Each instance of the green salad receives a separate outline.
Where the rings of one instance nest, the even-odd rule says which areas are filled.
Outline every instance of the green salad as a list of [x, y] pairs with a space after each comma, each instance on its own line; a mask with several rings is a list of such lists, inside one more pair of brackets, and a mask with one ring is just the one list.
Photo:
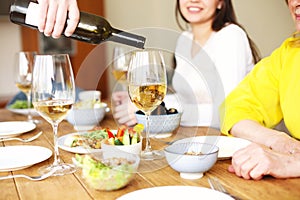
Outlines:
[[75, 163], [77, 166], [82, 168], [82, 174], [85, 179], [90, 186], [98, 190], [116, 190], [126, 186], [130, 182], [134, 176], [137, 169], [137, 165], [136, 161], [132, 160], [132, 161], [124, 158], [118, 157], [108, 158], [104, 160], [97, 160], [88, 155], [83, 156], [76, 154], [75, 157]]
[[[9, 108], [16, 109], [27, 109], [28, 107], [27, 100], [16, 100], [13, 104], [9, 105]], [[30, 108], [34, 108], [33, 107], [32, 103]]]

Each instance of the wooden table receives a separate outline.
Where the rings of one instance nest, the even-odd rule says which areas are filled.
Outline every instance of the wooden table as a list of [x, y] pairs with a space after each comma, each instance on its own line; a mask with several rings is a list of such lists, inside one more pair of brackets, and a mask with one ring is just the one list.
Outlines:
[[[209, 188], [207, 177], [217, 177], [223, 184], [230, 193], [242, 199], [300, 199], [300, 178], [288, 179], [277, 179], [270, 177], [266, 177], [262, 180], [258, 181], [241, 179], [226, 170], [230, 164], [230, 160], [218, 160], [216, 164], [203, 178], [196, 180], [187, 180], [180, 178], [178, 173], [165, 164], [161, 165], [158, 169], [147, 172], [137, 174], [134, 180], [126, 187], [120, 190], [107, 192], [105, 191], [97, 191], [88, 187], [82, 178], [79, 171], [73, 174], [51, 177], [45, 180], [35, 182], [21, 178], [5, 180], [0, 181], [0, 200], [14, 200], [19, 199], [23, 200], [46, 199], [77, 199], [81, 200], [94, 199], [115, 199], [124, 194], [140, 189], [158, 186], [179, 185], [199, 186]], [[51, 126], [45, 122], [38, 124], [36, 129], [30, 132], [21, 135], [20, 137], [25, 138], [29, 137], [42, 130], [45, 133], [39, 138], [27, 145], [37, 145], [46, 147], [53, 150], [53, 138]], [[217, 130], [202, 128], [186, 128], [180, 127], [172, 138], [164, 139], [165, 140], [171, 140], [175, 138], [195, 135], [220, 134]], [[52, 163], [53, 158], [25, 169], [11, 172], [0, 172], [0, 176], [12, 174], [22, 174], [37, 175], [37, 171], [39, 167]], [[0, 121], [7, 121], [26, 120], [26, 116], [18, 115], [4, 109], [0, 109]], [[73, 128], [68, 122], [64, 121], [59, 125], [59, 135], [75, 132]], [[104, 127], [108, 127], [113, 129], [117, 128], [115, 122], [109, 112], [100, 125]], [[60, 150], [61, 158], [66, 162], [70, 162], [75, 154]], [[166, 144], [159, 140], [152, 140], [153, 149], [162, 148]], [[0, 146], [19, 145], [23, 144], [14, 140], [9, 142], [1, 142]]]

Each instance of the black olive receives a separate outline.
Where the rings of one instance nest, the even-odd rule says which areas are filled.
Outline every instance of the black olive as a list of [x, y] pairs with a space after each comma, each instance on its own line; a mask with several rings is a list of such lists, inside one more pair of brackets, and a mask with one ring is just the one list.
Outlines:
[[140, 114], [144, 115], [144, 113], [140, 110], [139, 110], [135, 112], [137, 113], [135, 114]]
[[177, 114], [178, 113], [177, 109], [173, 108], [169, 108], [171, 109], [168, 109], [167, 114]]

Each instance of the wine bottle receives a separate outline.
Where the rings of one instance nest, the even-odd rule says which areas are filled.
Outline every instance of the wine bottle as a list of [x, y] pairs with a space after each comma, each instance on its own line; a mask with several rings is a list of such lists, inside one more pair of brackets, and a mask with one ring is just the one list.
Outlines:
[[[92, 14], [84, 12], [80, 12], [80, 19], [76, 29], [70, 37], [71, 38], [93, 44], [99, 44], [106, 41], [111, 41], [143, 49], [146, 39], [142, 36], [137, 35], [120, 30], [116, 29], [111, 26], [107, 20], [102, 17]], [[39, 7], [38, 3], [28, 0], [15, 0], [10, 9], [10, 19], [13, 23], [37, 29], [38, 19]]]

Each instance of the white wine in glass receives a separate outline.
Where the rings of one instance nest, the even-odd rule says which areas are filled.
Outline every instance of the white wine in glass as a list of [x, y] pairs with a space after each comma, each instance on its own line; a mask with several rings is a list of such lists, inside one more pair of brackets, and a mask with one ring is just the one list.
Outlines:
[[63, 163], [60, 159], [57, 140], [58, 136], [58, 124], [66, 117], [68, 112], [72, 107], [75, 101], [75, 86], [73, 73], [69, 57], [67, 54], [57, 54], [55, 55], [36, 55], [33, 74], [32, 89], [32, 100], [35, 110], [48, 122], [52, 125], [54, 138], [54, 161], [51, 165], [40, 168], [41, 174], [47, 173], [49, 171], [55, 170], [54, 176], [57, 175], [62, 175], [72, 173], [76, 171], [74, 164]]
[[25, 52], [21, 51], [23, 52], [19, 52], [16, 54], [15, 63], [16, 61], [15, 68], [15, 83], [19, 90], [23, 92], [26, 95], [27, 99], [27, 105], [28, 115], [27, 113], [28, 118], [27, 121], [32, 122], [34, 122], [32, 118], [31, 107], [31, 93], [32, 79], [32, 75], [34, 64], [34, 57], [36, 54], [36, 52]]
[[146, 145], [144, 149], [141, 154], [141, 158], [145, 160], [153, 160], [160, 159], [164, 157], [163, 151], [159, 150], [153, 150], [150, 143], [149, 130], [149, 117], [151, 113], [156, 107], [160, 105], [164, 98], [166, 94], [167, 88], [167, 82], [166, 69], [164, 61], [162, 54], [159, 50], [151, 49], [146, 49], [133, 52], [132, 57], [130, 61], [128, 72], [128, 89], [131, 102], [146, 115]]

